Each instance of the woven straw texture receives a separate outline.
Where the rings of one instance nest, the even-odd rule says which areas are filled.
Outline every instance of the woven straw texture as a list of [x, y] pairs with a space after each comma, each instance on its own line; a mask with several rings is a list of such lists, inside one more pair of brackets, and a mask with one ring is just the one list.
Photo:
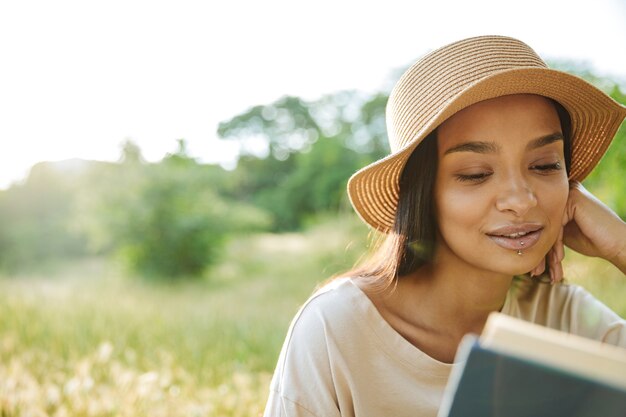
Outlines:
[[352, 205], [362, 219], [373, 228], [385, 233], [393, 227], [398, 198], [400, 174], [409, 156], [419, 143], [440, 124], [458, 111], [480, 101], [511, 94], [538, 94], [560, 102], [572, 118], [572, 160], [570, 179], [580, 181], [587, 176], [603, 156], [626, 114], [626, 109], [594, 86], [575, 76], [548, 68], [544, 61], [527, 45], [516, 39], [500, 36], [482, 36], [463, 40], [433, 51], [418, 61], [403, 74], [390, 94], [386, 109], [387, 132], [391, 150], [390, 155], [360, 170], [351, 177], [348, 183], [348, 192]]

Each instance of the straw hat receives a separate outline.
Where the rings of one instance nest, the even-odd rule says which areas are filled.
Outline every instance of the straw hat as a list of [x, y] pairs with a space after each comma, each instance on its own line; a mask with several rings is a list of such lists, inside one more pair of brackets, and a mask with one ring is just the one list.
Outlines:
[[480, 101], [506, 95], [523, 93], [540, 95], [556, 100], [567, 110], [571, 117], [572, 132], [572, 159], [570, 179], [580, 181], [588, 175], [604, 154], [626, 114], [626, 109], [594, 86], [575, 76], [548, 68], [544, 61], [526, 44], [516, 39], [500, 36], [481, 36], [458, 41], [429, 53], [414, 64], [403, 74], [390, 94], [386, 108], [387, 132], [391, 150], [390, 155], [367, 166], [354, 174], [348, 182], [348, 193], [353, 206], [361, 218], [372, 227], [382, 232], [388, 232], [393, 226], [398, 199], [400, 175], [409, 156], [420, 142], [441, 123], [460, 110]]

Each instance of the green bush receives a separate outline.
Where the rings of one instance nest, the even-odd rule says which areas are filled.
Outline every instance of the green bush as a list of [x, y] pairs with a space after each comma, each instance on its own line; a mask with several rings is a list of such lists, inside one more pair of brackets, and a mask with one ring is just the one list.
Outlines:
[[268, 227], [269, 219], [263, 211], [245, 204], [225, 199], [219, 192], [220, 168], [199, 164], [184, 153], [184, 143], [178, 153], [167, 157], [159, 164], [146, 164], [136, 160], [126, 161], [114, 169], [99, 173], [100, 184], [95, 193], [87, 197], [83, 211], [85, 226], [96, 250], [112, 250], [122, 257], [133, 270], [146, 277], [170, 279], [201, 276], [204, 270], [218, 259], [222, 248], [228, 236], [246, 231], [262, 230]]
[[58, 171], [48, 164], [40, 163], [33, 167], [27, 181], [0, 192], [0, 265], [4, 270], [13, 271], [26, 268], [40, 267], [54, 259], [85, 256], [85, 237], [72, 227], [74, 197], [79, 186], [78, 182]]

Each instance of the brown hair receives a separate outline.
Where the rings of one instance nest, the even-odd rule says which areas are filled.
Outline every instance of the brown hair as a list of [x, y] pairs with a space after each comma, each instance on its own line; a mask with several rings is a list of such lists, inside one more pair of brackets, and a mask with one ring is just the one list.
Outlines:
[[[438, 165], [437, 130], [435, 129], [420, 143], [408, 159], [401, 174], [399, 185], [399, 199], [392, 230], [386, 235], [379, 236], [373, 253], [354, 269], [339, 275], [369, 279], [373, 290], [384, 290], [393, 284], [397, 278], [411, 273], [432, 260], [437, 231], [433, 194]], [[571, 120], [569, 114], [560, 103], [551, 100], [558, 114], [564, 139], [564, 154], [566, 170], [569, 176], [571, 162]], [[547, 264], [545, 274], [549, 272]]]

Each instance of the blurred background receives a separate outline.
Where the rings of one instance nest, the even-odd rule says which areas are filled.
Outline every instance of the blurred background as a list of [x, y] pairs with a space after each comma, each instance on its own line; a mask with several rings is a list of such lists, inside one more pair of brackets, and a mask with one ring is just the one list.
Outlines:
[[[384, 108], [392, 84], [413, 61], [437, 47], [468, 36], [495, 34], [514, 36], [528, 43], [553, 67], [583, 77], [626, 106], [626, 4], [619, 0], [529, 2], [473, 1], [264, 1], [203, 2], [199, 1], [26, 1], [0, 3], [0, 416], [248, 416], [262, 413], [272, 372], [290, 320], [318, 284], [353, 265], [367, 249], [369, 232], [351, 209], [344, 189], [351, 173], [387, 153]], [[566, 278], [582, 285], [626, 318], [626, 279], [613, 265], [567, 252]], [[585, 182], [586, 187], [626, 218], [626, 129], [624, 124], [598, 169]]]

